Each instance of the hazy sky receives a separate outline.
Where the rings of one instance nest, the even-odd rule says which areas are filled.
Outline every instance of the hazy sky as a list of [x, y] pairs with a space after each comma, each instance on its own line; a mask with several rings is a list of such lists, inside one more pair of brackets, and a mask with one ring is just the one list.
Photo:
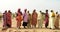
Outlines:
[[2, 12], [2, 13], [6, 10], [11, 10], [12, 13], [13, 11], [13, 13], [17, 11], [19, 7], [20, 8], [21, 8], [22, 13], [26, 7], [31, 13], [33, 10], [34, 9], [38, 10], [36, 11], [40, 11], [40, 10], [44, 12], [45, 12], [46, 8], [47, 9], [50, 11], [52, 9], [55, 11], [59, 11], [60, 13], [59, 9], [60, 11], [60, 0], [0, 0], [0, 12]]

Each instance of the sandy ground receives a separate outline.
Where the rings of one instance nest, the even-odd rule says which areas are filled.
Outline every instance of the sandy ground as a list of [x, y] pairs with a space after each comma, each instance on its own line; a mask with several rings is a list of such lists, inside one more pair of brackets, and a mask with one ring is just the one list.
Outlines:
[[55, 30], [49, 29], [43, 28], [45, 29], [18, 29], [14, 28], [10, 28], [6, 30], [0, 30], [0, 32], [60, 32], [60, 30]]
[[[16, 24], [17, 24], [15, 19], [16, 18], [12, 19], [12, 27], [14, 28], [9, 28], [6, 30], [2, 30], [3, 26], [3, 22], [4, 21], [0, 20], [0, 32], [60, 32], [60, 30], [56, 29], [55, 30], [44, 28], [42, 28], [38, 29], [40, 28], [30, 29], [23, 29], [23, 25], [22, 27], [21, 25], [22, 29], [18, 29], [16, 28]], [[44, 26], [44, 25], [43, 24], [43, 26]]]

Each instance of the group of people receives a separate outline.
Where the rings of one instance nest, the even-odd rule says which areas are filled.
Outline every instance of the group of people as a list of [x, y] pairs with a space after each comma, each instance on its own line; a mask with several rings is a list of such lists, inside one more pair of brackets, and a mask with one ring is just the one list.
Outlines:
[[[20, 10], [19, 8], [16, 14], [17, 27], [18, 28], [20, 28], [22, 20], [23, 22], [23, 24], [22, 24], [24, 28], [28, 28], [26, 27], [31, 28], [36, 28], [37, 23], [38, 24], [38, 28], [42, 28], [44, 22], [46, 28], [54, 29], [55, 28], [59, 28], [59, 15], [57, 11], [55, 14], [53, 10], [52, 9], [50, 14], [49, 14], [47, 9], [46, 12], [47, 13], [42, 13], [42, 11], [40, 11], [39, 15], [36, 11], [36, 9], [34, 9], [32, 14], [30, 14], [29, 10], [28, 12], [26, 8], [24, 11], [24, 13], [21, 12], [21, 8]], [[12, 14], [9, 9], [8, 13], [6, 10], [3, 14], [3, 20], [4, 24], [3, 22], [3, 27], [7, 28], [6, 27], [12, 28], [11, 27], [12, 17], [11, 16]], [[45, 17], [45, 18], [44, 19], [44, 17]]]
[[10, 28], [11, 27], [11, 23], [12, 19], [11, 18], [11, 13], [9, 9], [7, 13], [7, 9], [3, 14], [3, 26], [4, 28], [9, 27]]

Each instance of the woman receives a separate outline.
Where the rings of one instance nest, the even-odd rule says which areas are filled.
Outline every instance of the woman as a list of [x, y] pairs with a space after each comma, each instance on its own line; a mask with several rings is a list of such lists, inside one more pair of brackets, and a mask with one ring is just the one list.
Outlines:
[[7, 12], [6, 10], [3, 14], [3, 29], [1, 30], [3, 30], [7, 29]]
[[50, 29], [54, 29], [55, 28], [54, 25], [55, 18], [55, 14], [53, 10], [51, 10], [51, 13], [49, 19], [49, 27]]
[[45, 27], [47, 28], [49, 20], [48, 10], [46, 10], [45, 19]]
[[23, 24], [24, 28], [27, 28], [28, 20], [28, 18], [27, 9], [24, 10], [23, 19]]
[[17, 14], [16, 18], [17, 24], [17, 28], [20, 28], [22, 19], [22, 14], [19, 8]]
[[32, 18], [30, 13], [29, 12], [28, 10], [28, 26], [27, 24], [28, 28], [31, 28], [31, 22]]
[[43, 24], [43, 16], [41, 10], [38, 16], [38, 28], [42, 28]]
[[10, 29], [11, 27], [11, 20], [12, 22], [11, 18], [12, 20], [11, 15], [10, 9], [7, 14], [7, 25]]
[[7, 27], [7, 24], [6, 26], [7, 22], [7, 12], [6, 10], [3, 14], [3, 27]]
[[35, 27], [36, 29], [37, 20], [37, 16], [38, 16], [35, 9], [34, 8], [32, 15], [32, 27]]
[[55, 21], [55, 26], [54, 24], [55, 28], [57, 28], [58, 30], [59, 26], [59, 16], [58, 12], [56, 12]]

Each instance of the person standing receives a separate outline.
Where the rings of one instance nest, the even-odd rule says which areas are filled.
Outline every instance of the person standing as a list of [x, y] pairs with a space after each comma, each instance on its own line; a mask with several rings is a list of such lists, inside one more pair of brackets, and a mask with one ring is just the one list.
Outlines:
[[37, 14], [35, 9], [34, 8], [32, 15], [32, 28], [35, 27], [36, 29], [37, 20], [38, 14]]
[[3, 14], [3, 28], [7, 28], [7, 9]]
[[32, 18], [30, 13], [29, 12], [28, 10], [28, 26], [27, 24], [28, 28], [31, 28], [31, 24]]
[[21, 29], [20, 28], [22, 20], [22, 13], [19, 8], [17, 14], [16, 18], [17, 24], [17, 28]]
[[7, 24], [8, 28], [11, 28], [11, 23], [12, 21], [11, 14], [10, 10], [8, 10], [7, 17]]
[[49, 19], [49, 26], [47, 26], [51, 29], [52, 29], [56, 28], [54, 26], [55, 17], [55, 14], [53, 10], [51, 10], [51, 13]]
[[42, 19], [43, 16], [41, 10], [38, 16], [38, 28], [42, 28], [43, 24], [43, 17]]
[[58, 30], [59, 26], [59, 16], [58, 12], [56, 12], [55, 21], [54, 25], [56, 29], [57, 28]]
[[23, 19], [23, 24], [24, 28], [27, 28], [28, 20], [28, 16], [27, 9], [24, 10]]
[[45, 19], [45, 27], [47, 28], [49, 20], [49, 17], [48, 10], [46, 10]]

